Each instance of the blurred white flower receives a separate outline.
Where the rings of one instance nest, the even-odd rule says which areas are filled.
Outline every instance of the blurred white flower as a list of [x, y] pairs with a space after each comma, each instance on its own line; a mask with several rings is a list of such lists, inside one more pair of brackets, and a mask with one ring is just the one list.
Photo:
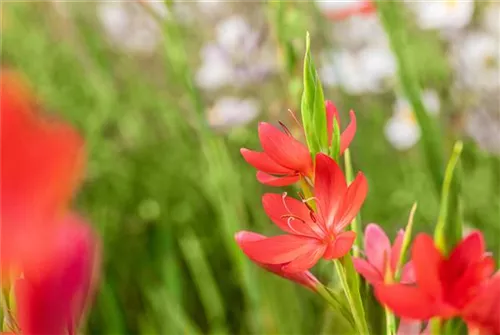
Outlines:
[[419, 26], [424, 29], [432, 29], [453, 30], [465, 27], [471, 20], [474, 10], [474, 0], [444, 0], [422, 1], [407, 0], [405, 1], [414, 13], [415, 13]]
[[500, 33], [500, 3], [493, 3], [488, 5], [488, 7], [484, 10], [481, 22], [484, 29], [488, 32], [499, 37]]
[[385, 129], [385, 136], [392, 146], [398, 150], [406, 150], [414, 146], [418, 141], [420, 137], [420, 129], [414, 120], [412, 115], [407, 117], [401, 116], [394, 116], [390, 118], [387, 122]]
[[197, 83], [204, 88], [215, 88], [227, 85], [233, 80], [233, 71], [230, 57], [220, 48], [214, 44], [210, 44], [203, 47], [201, 51], [201, 55], [203, 62], [201, 66], [198, 70], [196, 76]]
[[275, 68], [275, 61], [272, 55], [266, 53], [267, 51], [259, 46], [259, 34], [249, 26], [243, 17], [239, 16], [232, 16], [218, 24], [215, 30], [216, 34], [216, 38], [214, 42], [209, 42], [202, 48], [201, 53], [202, 63], [196, 74], [196, 80], [199, 86], [205, 89], [212, 90], [228, 85], [243, 86], [252, 82], [261, 80]]
[[228, 2], [223, 0], [198, 0], [197, 2], [197, 6], [203, 14], [210, 15], [218, 14], [220, 11], [226, 7]]
[[353, 16], [340, 22], [336, 22], [333, 26], [333, 36], [337, 43], [345, 47], [356, 49], [369, 44], [374, 45], [374, 44], [381, 45], [379, 44], [387, 45], [387, 38], [385, 32], [377, 15], [372, 15], [368, 16]]
[[223, 97], [216, 101], [215, 105], [207, 112], [207, 118], [210, 125], [215, 128], [230, 128], [244, 125], [255, 119], [259, 113], [259, 103], [254, 99], [242, 99], [235, 97]]
[[456, 41], [452, 48], [453, 54], [453, 63], [458, 78], [461, 84], [468, 88], [476, 91], [496, 89], [500, 86], [499, 57], [500, 47], [498, 37], [485, 32], [475, 31], [470, 31], [461, 39]]
[[216, 42], [227, 51], [232, 53], [249, 51], [257, 44], [259, 35], [258, 32], [254, 31], [243, 16], [234, 15], [224, 20], [217, 25], [215, 29], [216, 31]]
[[489, 112], [486, 105], [481, 106], [470, 112], [467, 116], [465, 130], [469, 136], [473, 138], [480, 148], [488, 152], [496, 154], [500, 154], [500, 113], [498, 110], [498, 103], [495, 107], [496, 114]]
[[339, 51], [335, 51], [328, 56], [327, 61], [320, 71], [320, 74], [326, 85], [334, 86], [338, 84], [342, 85], [347, 92], [353, 94], [359, 94], [367, 92], [379, 92], [385, 89], [389, 81], [395, 76], [396, 66], [394, 58], [389, 48], [383, 45], [376, 45], [372, 46], [368, 46], [356, 52], [344, 49]]
[[[106, 34], [113, 44], [125, 50], [134, 52], [151, 53], [155, 48], [161, 37], [161, 31], [154, 20], [139, 3], [120, 1], [115, 2], [103, 2], [99, 3], [97, 9], [99, 17]], [[165, 17], [169, 14], [163, 2], [144, 1], [161, 17]]]
[[[403, 97], [398, 97], [393, 108], [393, 115], [387, 122], [384, 130], [386, 138], [390, 142], [392, 146], [398, 150], [407, 150], [414, 146], [419, 140], [421, 135], [421, 131], [417, 122], [412, 108], [408, 100]], [[440, 108], [440, 102], [438, 94], [434, 91], [430, 90], [426, 90], [422, 92], [422, 99], [428, 113], [432, 115], [438, 115]]]

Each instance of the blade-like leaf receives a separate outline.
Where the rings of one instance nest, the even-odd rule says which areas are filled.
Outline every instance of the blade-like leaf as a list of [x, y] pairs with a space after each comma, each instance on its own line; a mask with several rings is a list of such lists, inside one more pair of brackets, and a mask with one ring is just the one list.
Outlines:
[[395, 273], [395, 280], [398, 282], [401, 274], [401, 270], [403, 266], [410, 244], [415, 213], [417, 208], [417, 203], [414, 203], [411, 209], [409, 217], [408, 222], [405, 229], [404, 235], [399, 258], [396, 268]]
[[458, 180], [453, 181], [454, 174], [463, 146], [462, 142], [460, 141], [454, 144], [453, 152], [446, 169], [442, 190], [440, 210], [438, 220], [434, 234], [434, 238], [438, 247], [442, 252], [447, 253], [462, 239], [462, 226], [463, 228], [460, 191], [460, 181]]
[[355, 270], [350, 252], [341, 259], [334, 260], [335, 267], [351, 311], [357, 330], [359, 334], [369, 334], [369, 330], [366, 319], [366, 315], [364, 310], [363, 299], [361, 295], [359, 275]]

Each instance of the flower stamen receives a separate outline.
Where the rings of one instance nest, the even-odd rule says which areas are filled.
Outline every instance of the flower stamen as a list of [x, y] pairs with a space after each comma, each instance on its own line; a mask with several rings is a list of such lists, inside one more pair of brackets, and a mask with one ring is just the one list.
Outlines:
[[293, 137], [292, 134], [288, 128], [280, 121], [279, 122], [279, 123], [285, 133], [289, 136]]

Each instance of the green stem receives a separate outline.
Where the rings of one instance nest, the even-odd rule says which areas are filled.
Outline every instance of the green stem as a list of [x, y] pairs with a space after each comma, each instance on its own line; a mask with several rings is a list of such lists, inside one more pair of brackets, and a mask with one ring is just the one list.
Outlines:
[[353, 316], [354, 322], [359, 334], [369, 334], [368, 327], [366, 323], [364, 312], [361, 299], [359, 296], [359, 290], [356, 292], [352, 292], [349, 286], [345, 270], [339, 259], [334, 260], [335, 267], [339, 276], [340, 281]]
[[352, 323], [351, 315], [350, 315], [348, 310], [346, 309], [344, 304], [342, 304], [336, 296], [325, 286], [321, 284], [319, 284], [316, 289], [316, 291], [330, 306], [334, 311], [339, 311], [343, 315], [345, 319], [350, 321]]
[[441, 320], [438, 318], [432, 318], [430, 321], [430, 335], [441, 335]]
[[8, 297], [9, 293], [4, 291], [4, 289], [0, 289], [0, 303], [2, 311], [3, 317], [3, 321], [2, 330], [12, 331], [14, 333], [20, 333], [20, 329], [17, 323], [10, 310], [8, 301], [9, 299]]
[[386, 335], [393, 335], [396, 333], [395, 330], [395, 318], [393, 313], [386, 307], [385, 307], [386, 327]]

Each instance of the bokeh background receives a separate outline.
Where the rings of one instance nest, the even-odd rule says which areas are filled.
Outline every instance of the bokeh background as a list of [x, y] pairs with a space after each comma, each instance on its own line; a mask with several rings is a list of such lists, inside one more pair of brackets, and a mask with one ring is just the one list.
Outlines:
[[[469, 1], [397, 2], [387, 3], [392, 20], [381, 20], [379, 13], [365, 8], [361, 13], [350, 13], [362, 2], [354, 0], [343, 2], [210, 2], [194, 1], [156, 2], [3, 2], [2, 6], [1, 63], [25, 74], [47, 109], [59, 113], [77, 127], [86, 138], [89, 157], [86, 179], [75, 201], [78, 209], [88, 217], [102, 237], [104, 249], [102, 275], [98, 293], [85, 325], [86, 334], [335, 334], [334, 318], [318, 298], [301, 287], [267, 273], [248, 261], [234, 243], [234, 232], [246, 228], [267, 234], [278, 233], [261, 209], [260, 196], [269, 190], [256, 182], [254, 169], [246, 164], [238, 152], [241, 147], [258, 149], [257, 120], [282, 121], [301, 136], [287, 109], [299, 114], [306, 30], [311, 33], [313, 57], [324, 84], [325, 96], [336, 103], [344, 123], [350, 108], [357, 112], [358, 130], [351, 149], [355, 169], [364, 171], [371, 189], [361, 213], [363, 224], [376, 221], [392, 234], [405, 225], [412, 203], [419, 203], [415, 221], [417, 229], [431, 232], [438, 216], [439, 188], [434, 184], [420, 128], [402, 87], [401, 64], [388, 36], [398, 36], [404, 48], [404, 62], [411, 71], [413, 83], [422, 89], [421, 99], [436, 130], [431, 140], [445, 165], [455, 139], [464, 140], [461, 167], [465, 222], [468, 228], [481, 228], [486, 234], [489, 249], [498, 255], [500, 226], [500, 131], [499, 68], [500, 4], [490, 1]], [[331, 264], [319, 264], [313, 271], [322, 281], [329, 282]]]

